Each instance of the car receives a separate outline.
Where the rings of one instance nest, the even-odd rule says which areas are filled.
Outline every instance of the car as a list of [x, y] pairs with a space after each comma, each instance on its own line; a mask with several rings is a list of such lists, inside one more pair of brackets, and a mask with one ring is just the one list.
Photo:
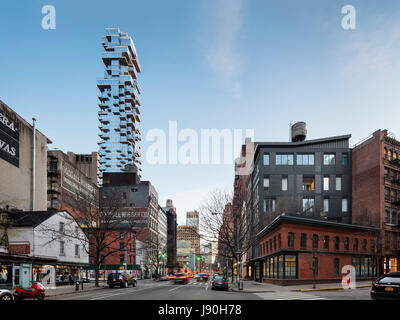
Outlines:
[[209, 278], [208, 274], [203, 273], [199, 273], [197, 278], [196, 278], [198, 282], [201, 281], [208, 281], [208, 276]]
[[187, 273], [175, 273], [175, 276], [174, 283], [178, 283], [187, 284], [188, 282], [188, 280]]
[[11, 291], [4, 289], [0, 289], [0, 300], [13, 300], [13, 293], [12, 295]]
[[119, 286], [122, 288], [128, 288], [130, 284], [131, 285], [136, 288], [137, 284], [136, 278], [126, 273], [111, 273], [108, 275], [107, 282], [109, 288], [113, 288], [115, 286]]
[[169, 276], [168, 274], [168, 280], [175, 280], [176, 276], [174, 274], [170, 274]]
[[170, 278], [166, 275], [163, 275], [159, 276], [158, 280], [161, 281], [168, 281], [169, 279]]
[[222, 276], [216, 276], [212, 281], [212, 290], [218, 289], [222, 289], [227, 290], [229, 289], [228, 279]]
[[400, 299], [400, 272], [390, 272], [380, 277], [373, 281], [370, 293], [371, 298], [375, 300], [385, 300]]

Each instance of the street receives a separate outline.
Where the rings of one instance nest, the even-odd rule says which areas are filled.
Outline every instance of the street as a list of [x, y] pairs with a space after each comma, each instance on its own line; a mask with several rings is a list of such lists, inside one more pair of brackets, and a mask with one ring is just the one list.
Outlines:
[[364, 288], [348, 290], [326, 291], [307, 292], [289, 291], [283, 287], [278, 291], [273, 291], [253, 293], [213, 290], [211, 288], [211, 282], [197, 282], [192, 279], [188, 284], [175, 284], [169, 281], [163, 282], [156, 282], [149, 280], [145, 280], [139, 281], [137, 287], [123, 288], [105, 288], [87, 292], [60, 295], [46, 298], [48, 300], [370, 300], [369, 292], [371, 288]]

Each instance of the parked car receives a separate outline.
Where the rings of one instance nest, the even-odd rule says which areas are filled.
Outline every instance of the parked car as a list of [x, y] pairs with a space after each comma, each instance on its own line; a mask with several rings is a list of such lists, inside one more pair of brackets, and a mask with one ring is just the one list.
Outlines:
[[227, 278], [217, 275], [212, 281], [212, 290], [218, 289], [222, 289], [227, 290], [229, 289], [228, 281]]
[[12, 295], [11, 291], [4, 289], [0, 289], [0, 300], [13, 300], [13, 293]]
[[136, 288], [137, 284], [136, 278], [126, 273], [121, 274], [119, 273], [111, 273], [108, 275], [107, 282], [109, 288], [113, 288], [115, 286], [119, 286], [122, 288], [128, 288], [130, 284], [131, 285]]
[[174, 279], [174, 283], [178, 283], [187, 284], [188, 282], [188, 280], [187, 273], [175, 273], [175, 277], [177, 278]]
[[175, 280], [176, 276], [174, 274], [170, 274], [169, 276], [168, 274], [168, 279], [171, 280]]
[[209, 276], [207, 275], [209, 274], [203, 273], [199, 273], [197, 278], [196, 278], [198, 282], [201, 281], [207, 281]]
[[400, 272], [392, 272], [384, 275], [376, 279], [372, 284], [370, 295], [372, 299], [400, 299]]

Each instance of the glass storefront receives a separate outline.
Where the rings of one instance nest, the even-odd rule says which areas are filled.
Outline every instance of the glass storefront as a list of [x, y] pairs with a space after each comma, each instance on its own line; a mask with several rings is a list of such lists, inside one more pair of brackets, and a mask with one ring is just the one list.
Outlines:
[[[388, 273], [389, 272], [399, 272], [400, 270], [400, 259], [398, 258], [385, 258], [384, 261], [384, 271], [386, 274], [386, 268], [388, 267]], [[388, 266], [387, 265], [387, 260], [388, 262]]]
[[374, 264], [372, 258], [370, 257], [352, 257], [352, 264], [356, 271], [356, 277], [368, 278], [369, 277], [376, 277], [377, 275], [377, 264]]
[[292, 279], [295, 279], [297, 276], [297, 255], [280, 255], [273, 257], [267, 258], [264, 262], [264, 278]]

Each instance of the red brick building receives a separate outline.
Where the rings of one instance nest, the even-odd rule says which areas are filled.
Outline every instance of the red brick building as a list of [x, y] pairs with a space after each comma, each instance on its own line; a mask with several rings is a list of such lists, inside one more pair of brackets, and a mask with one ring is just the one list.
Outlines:
[[256, 280], [281, 284], [285, 285], [297, 283], [309, 283], [313, 281], [319, 282], [338, 281], [342, 278], [341, 270], [344, 265], [354, 265], [357, 279], [371, 278], [377, 276], [376, 249], [377, 229], [365, 226], [299, 217], [282, 215], [278, 217], [258, 234], [259, 244], [259, 255], [254, 265], [254, 276]]
[[395, 271], [400, 271], [400, 141], [393, 138], [388, 135], [387, 130], [378, 130], [372, 134], [372, 136], [355, 147], [352, 152], [352, 178], [353, 182], [352, 193], [352, 217], [354, 223], [369, 224], [377, 227], [381, 230], [378, 237], [377, 247], [380, 264], [380, 274]]

